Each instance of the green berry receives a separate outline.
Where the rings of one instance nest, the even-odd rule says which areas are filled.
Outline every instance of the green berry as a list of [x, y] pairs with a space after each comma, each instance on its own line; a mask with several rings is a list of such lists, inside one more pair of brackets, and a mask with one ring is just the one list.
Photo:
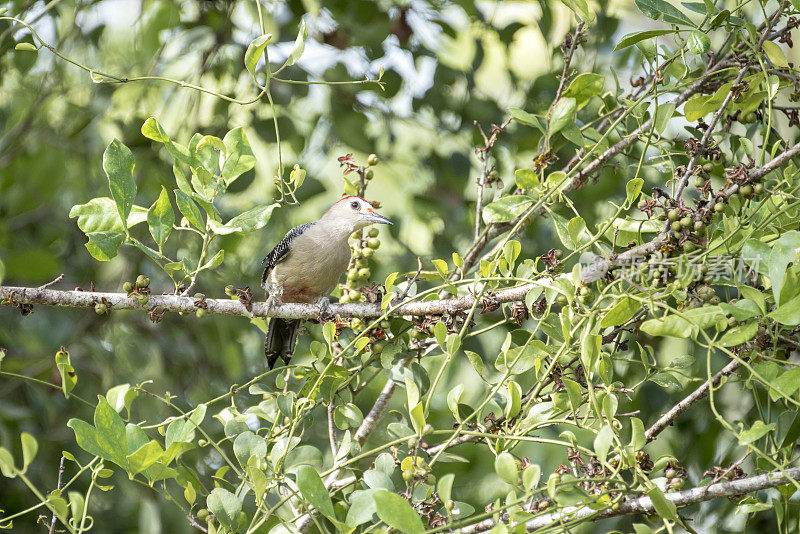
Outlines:
[[379, 159], [377, 155], [375, 154], [370, 154], [367, 159], [367, 161], [370, 166], [374, 166], [378, 164], [379, 163]]
[[355, 318], [351, 319], [351, 328], [354, 330], [362, 330], [364, 327], [363, 321], [359, 318]]
[[702, 167], [703, 171], [707, 172], [705, 173], [710, 173], [713, 171], [714, 167], [712, 163], [704, 163]]
[[566, 306], [568, 303], [566, 296], [562, 295], [558, 295], [557, 300], [556, 298], [556, 303], [562, 306]]
[[101, 302], [94, 305], [96, 306], [94, 307], [95, 311], [98, 315], [102, 315], [106, 313], [107, 311], [107, 305]]
[[692, 219], [689, 217], [683, 217], [680, 221], [680, 226], [683, 228], [688, 228], [692, 226]]
[[360, 291], [356, 290], [350, 290], [348, 294], [349, 299], [354, 302], [359, 300], [360, 299], [362, 295]]
[[374, 249], [367, 247], [363, 248], [362, 247], [361, 253], [364, 258], [369, 258], [373, 255], [374, 251]]
[[362, 279], [367, 279], [370, 277], [371, 273], [369, 268], [362, 268], [357, 271], [357, 278]]
[[124, 292], [128, 293], [132, 291], [133, 289], [133, 284], [130, 282], [128, 281], [124, 283], [122, 287]]
[[370, 169], [368, 169], [365, 173], [365, 179], [369, 181], [370, 180], [372, 180], [374, 176], [374, 172]]
[[351, 281], [356, 280], [359, 278], [358, 270], [356, 269], [349, 269], [347, 272], [347, 279]]
[[371, 344], [371, 351], [375, 354], [380, 354], [383, 350], [385, 347], [385, 343], [378, 341], [375, 342]]
[[136, 285], [140, 288], [147, 288], [149, 285], [150, 281], [151, 280], [143, 275], [139, 275], [136, 280]]
[[147, 295], [142, 294], [138, 294], [137, 297], [138, 300], [141, 305], [143, 305], [147, 304], [149, 300], [149, 296]]
[[376, 228], [373, 227], [369, 229], [367, 233], [368, 237], [377, 237], [379, 234], [379, 230]]
[[434, 431], [434, 427], [430, 424], [426, 424], [423, 429], [422, 432], [423, 435], [428, 435], [433, 433]]
[[199, 319], [201, 319], [205, 317], [207, 313], [205, 308], [198, 308], [195, 313], [196, 317]]
[[754, 193], [759, 195], [763, 193], [764, 191], [764, 185], [759, 183], [754, 186]]
[[350, 302], [349, 295], [346, 293], [339, 298], [339, 303], [343, 303], [342, 304]]
[[705, 177], [701, 175], [699, 175], [694, 177], [694, 186], [698, 188], [702, 187], [705, 185], [706, 181]]
[[[414, 475], [412, 471], [410, 470], [404, 470], [402, 473], [402, 477], [404, 481], [409, 482], [410, 482], [414, 479]], [[410, 444], [408, 448], [413, 448]]]
[[705, 227], [705, 223], [702, 221], [696, 221], [694, 224], [694, 230], [697, 232], [701, 232], [703, 231]]
[[668, 216], [668, 220], [673, 221], [677, 221], [680, 217], [680, 210], [676, 208], [669, 211]]
[[591, 290], [590, 288], [586, 286], [582, 286], [579, 291], [579, 294], [582, 296], [586, 296], [591, 294]]
[[385, 319], [380, 322], [380, 328], [386, 330], [390, 329], [391, 325], [390, 321], [386, 319]]
[[361, 233], [357, 231], [358, 232], [353, 232], [350, 237], [354, 239], [360, 239], [361, 235]]
[[729, 327], [733, 327], [738, 326], [739, 323], [738, 320], [733, 317], [729, 317], [727, 320], [728, 324]]
[[675, 221], [671, 223], [671, 228], [674, 232], [678, 232], [681, 231], [682, 227], [681, 223], [679, 221]]
[[749, 198], [753, 195], [754, 191], [753, 187], [750, 185], [745, 185], [740, 188], [740, 190], [741, 194], [746, 197]]
[[379, 239], [377, 238], [368, 238], [367, 243], [371, 249], [375, 250], [378, 249], [381, 243]]
[[721, 299], [717, 296], [715, 295], [709, 299], [709, 303], [713, 305], [718, 305], [721, 301]]
[[225, 294], [231, 297], [235, 297], [237, 296], [237, 292], [235, 286], [231, 285], [226, 285], [228, 286], [225, 286]]
[[194, 298], [199, 299], [204, 299], [205, 297], [206, 296], [202, 293], [198, 292], [199, 293], [195, 293]]
[[718, 202], [714, 205], [714, 211], [718, 213], [720, 213], [725, 210], [725, 205], [723, 204], [724, 203]]

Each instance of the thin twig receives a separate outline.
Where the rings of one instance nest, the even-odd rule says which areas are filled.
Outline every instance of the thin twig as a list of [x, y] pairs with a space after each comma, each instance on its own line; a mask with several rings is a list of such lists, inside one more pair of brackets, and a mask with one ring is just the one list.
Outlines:
[[53, 280], [43, 285], [38, 287], [38, 289], [45, 289], [60, 282], [64, 277], [65, 275], [62, 273], [57, 277]]
[[[56, 490], [57, 492], [61, 490], [62, 486], [62, 478], [64, 470], [65, 458], [62, 454], [61, 458], [58, 473], [57, 487]], [[52, 517], [50, 526], [49, 530], [49, 534], [54, 534], [57, 518], [55, 511]], [[63, 278], [63, 274], [58, 278]]]
[[715, 387], [719, 384], [723, 377], [730, 375], [738, 369], [741, 364], [740, 360], [731, 360], [723, 369], [718, 372], [678, 403], [660, 417], [645, 433], [645, 438], [647, 443], [651, 442], [679, 416], [687, 410], [694, 404], [708, 395], [711, 387]]

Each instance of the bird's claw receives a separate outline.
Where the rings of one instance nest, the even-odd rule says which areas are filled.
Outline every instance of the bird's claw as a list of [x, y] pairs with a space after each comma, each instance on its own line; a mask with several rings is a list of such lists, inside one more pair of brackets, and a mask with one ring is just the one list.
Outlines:
[[318, 317], [317, 317], [320, 323], [324, 323], [333, 320], [336, 316], [331, 312], [330, 299], [325, 297], [319, 299], [318, 304], [319, 306]]

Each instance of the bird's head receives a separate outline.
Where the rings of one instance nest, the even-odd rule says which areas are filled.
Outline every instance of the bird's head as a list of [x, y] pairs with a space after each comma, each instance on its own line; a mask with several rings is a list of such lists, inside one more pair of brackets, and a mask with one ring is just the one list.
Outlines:
[[331, 219], [337, 221], [338, 223], [349, 227], [349, 232], [357, 231], [371, 224], [393, 224], [390, 220], [377, 213], [369, 202], [359, 197], [353, 196], [348, 196], [340, 200], [331, 207], [323, 216], [322, 220]]

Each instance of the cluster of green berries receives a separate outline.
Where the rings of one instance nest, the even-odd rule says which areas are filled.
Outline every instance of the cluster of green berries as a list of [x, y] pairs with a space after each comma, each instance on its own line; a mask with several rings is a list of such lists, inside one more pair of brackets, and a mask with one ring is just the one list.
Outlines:
[[369, 261], [379, 247], [381, 243], [378, 237], [380, 231], [376, 228], [370, 228], [369, 230], [356, 232], [351, 235], [355, 241], [351, 242], [352, 257], [350, 265], [346, 273], [347, 281], [342, 289], [342, 295], [339, 301], [343, 303], [352, 302], [362, 302], [366, 300], [363, 294], [357, 288], [371, 276], [371, 271], [369, 265]]

